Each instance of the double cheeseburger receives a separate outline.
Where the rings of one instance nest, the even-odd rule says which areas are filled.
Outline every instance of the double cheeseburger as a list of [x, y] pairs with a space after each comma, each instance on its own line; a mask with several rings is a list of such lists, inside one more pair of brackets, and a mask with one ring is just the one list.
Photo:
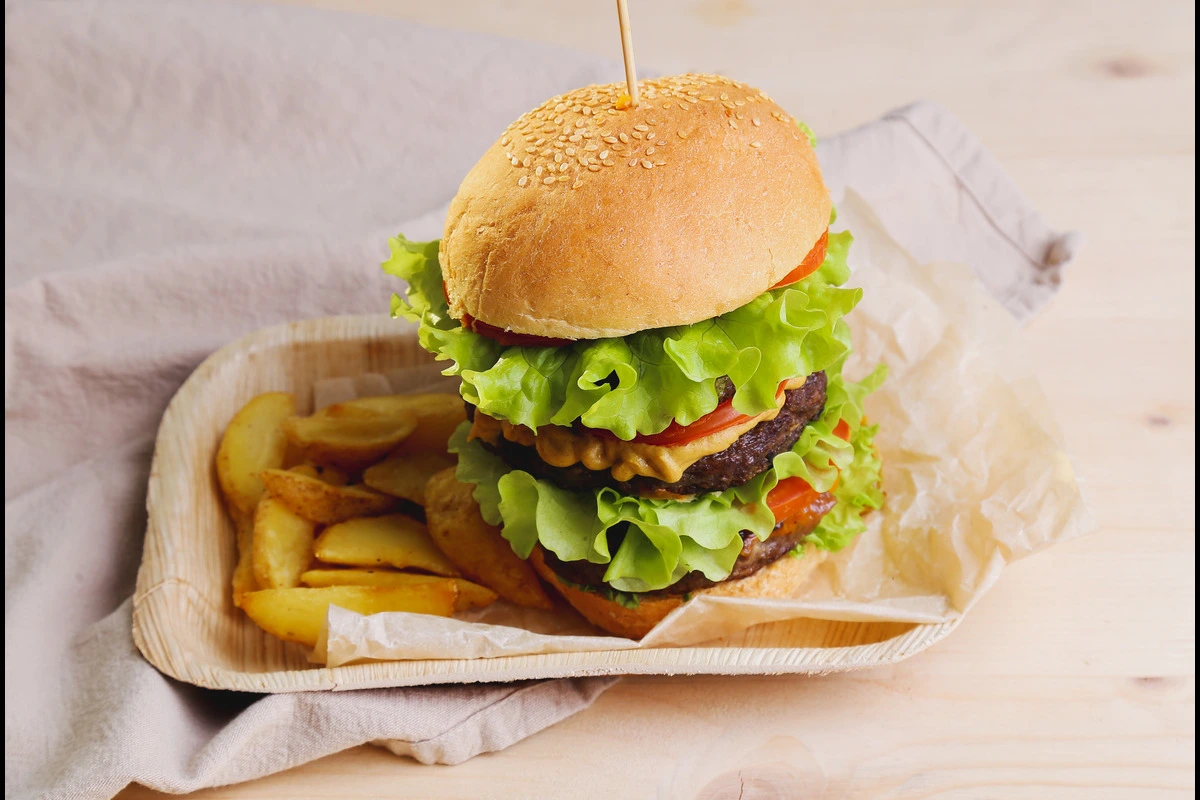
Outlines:
[[834, 215], [808, 130], [759, 90], [721, 76], [689, 74], [642, 82], [641, 104], [631, 108], [620, 84], [588, 86], [551, 99], [513, 122], [468, 174], [452, 202], [441, 243], [394, 239], [385, 269], [408, 283], [392, 310], [419, 323], [419, 342], [459, 376], [469, 418], [451, 439], [459, 481], [470, 484], [483, 516], [539, 574], [592, 623], [619, 636], [641, 637], [672, 610], [699, 594], [751, 597], [789, 597], [823, 559], [864, 529], [861, 514], [882, 504], [879, 461], [862, 399], [883, 379], [881, 369], [856, 384], [841, 374], [851, 343], [844, 316], [858, 303], [862, 290], [846, 288], [849, 233], [828, 231]]

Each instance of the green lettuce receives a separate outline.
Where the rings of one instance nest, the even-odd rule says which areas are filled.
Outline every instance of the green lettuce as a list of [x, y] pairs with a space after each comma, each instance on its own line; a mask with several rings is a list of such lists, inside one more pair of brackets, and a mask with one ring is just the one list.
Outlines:
[[[820, 548], [841, 549], [863, 525], [856, 517], [865, 508], [877, 508], [881, 498], [878, 488], [879, 462], [873, 446], [874, 428], [862, 425], [864, 397], [884, 379], [882, 366], [858, 384], [843, 381], [840, 360], [830, 371], [826, 405], [821, 417], [809, 425], [792, 449], [775, 457], [773, 468], [744, 485], [682, 501], [624, 496], [610, 488], [588, 491], [569, 491], [510, 467], [476, 441], [467, 440], [469, 424], [462, 424], [450, 441], [450, 450], [458, 454], [457, 477], [475, 485], [474, 496], [486, 521], [500, 527], [516, 553], [525, 559], [537, 543], [565, 561], [583, 560], [608, 565], [603, 581], [620, 592], [643, 592], [666, 588], [694, 569], [716, 582], [728, 577], [742, 548], [740, 532], [747, 529], [763, 540], [769, 536], [776, 522], [764, 500], [779, 480], [799, 475], [820, 491], [827, 491], [837, 479], [835, 495], [840, 502], [812, 536]], [[833, 434], [833, 430], [843, 421], [851, 428], [849, 442]]]
[[735, 388], [733, 407], [748, 416], [773, 408], [777, 387], [785, 380], [808, 375], [839, 363], [850, 350], [849, 330], [842, 318], [858, 303], [862, 290], [839, 288], [849, 276], [846, 256], [852, 237], [848, 232], [830, 233], [827, 257], [818, 271], [797, 284], [764, 293], [746, 305], [718, 317], [691, 325], [642, 331], [625, 337], [582, 341], [563, 347], [507, 347], [465, 329], [449, 313], [443, 292], [437, 242], [415, 243], [400, 236], [390, 240], [391, 257], [382, 265], [385, 271], [408, 282], [405, 291], [392, 297], [392, 313], [419, 322], [418, 340], [440, 360], [453, 362], [446, 372], [462, 377], [461, 396], [488, 415], [534, 429], [547, 425], [568, 425], [578, 420], [588, 427], [609, 430], [622, 439], [661, 432], [674, 420], [685, 426], [713, 411], [718, 403], [717, 377], [728, 376]]

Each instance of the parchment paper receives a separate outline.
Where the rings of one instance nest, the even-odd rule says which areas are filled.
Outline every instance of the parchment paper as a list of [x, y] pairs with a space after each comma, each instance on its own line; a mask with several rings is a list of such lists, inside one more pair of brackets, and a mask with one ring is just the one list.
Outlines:
[[[868, 516], [868, 530], [843, 551], [829, 556], [792, 600], [765, 600], [700, 596], [670, 614], [640, 642], [598, 634], [568, 607], [551, 613], [522, 610], [503, 602], [454, 620], [399, 612], [366, 617], [341, 609], [330, 609], [326, 634], [314, 656], [332, 666], [365, 659], [465, 658], [587, 650], [690, 645], [724, 636], [758, 623], [804, 617], [851, 621], [946, 622], [962, 615], [994, 584], [1005, 564], [1092, 529], [1093, 523], [1028, 358], [1021, 353], [1018, 324], [987, 292], [965, 264], [919, 264], [891, 239], [862, 198], [848, 190], [839, 205], [839, 222], [856, 234], [850, 256], [855, 284], [863, 286], [865, 299], [849, 318], [856, 352], [846, 372], [856, 378], [882, 360], [891, 372], [882, 389], [866, 401], [869, 418], [881, 425], [877, 440], [884, 462], [885, 508]], [[404, 383], [403, 374], [318, 387], [318, 405]], [[414, 386], [428, 387], [434, 378], [424, 371], [408, 378]]]

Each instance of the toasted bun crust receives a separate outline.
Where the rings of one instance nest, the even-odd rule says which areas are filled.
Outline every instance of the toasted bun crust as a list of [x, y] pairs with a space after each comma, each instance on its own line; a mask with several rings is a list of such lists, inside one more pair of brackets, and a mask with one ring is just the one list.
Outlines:
[[496, 327], [527, 334], [572, 339], [615, 337], [646, 329], [695, 323], [740, 307], [781, 280], [801, 263], [828, 225], [831, 203], [812, 147], [793, 119], [762, 92], [724, 77], [688, 74], [641, 82], [641, 105], [623, 110], [615, 108], [625, 84], [593, 85], [553, 98], [515, 121], [466, 176], [450, 206], [440, 255], [452, 316], [468, 315]]
[[[553, 587], [592, 624], [612, 634], [639, 640], [672, 611], [683, 604], [682, 597], [654, 594], [645, 597], [636, 608], [627, 608], [596, 593], [582, 590], [566, 585], [546, 564], [540, 547], [536, 547], [529, 558], [539, 576]], [[803, 558], [783, 557], [745, 579], [724, 582], [692, 594], [737, 597], [785, 598], [792, 596], [825, 559], [826, 551], [817, 549], [813, 544], [806, 544]]]

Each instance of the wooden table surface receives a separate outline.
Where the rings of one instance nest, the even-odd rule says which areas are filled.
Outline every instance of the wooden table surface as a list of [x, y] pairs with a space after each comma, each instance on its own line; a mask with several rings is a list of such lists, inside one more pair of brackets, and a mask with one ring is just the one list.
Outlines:
[[[605, 694], [593, 707], [504, 751], [451, 767], [427, 767], [371, 747], [358, 748], [254, 783], [199, 793], [194, 797], [321, 797], [524, 798], [528, 797], [1123, 798], [1191, 796], [1194, 788], [1194, 422], [1195, 358], [1194, 6], [1183, 1], [1154, 3], [1017, 0], [987, 5], [929, 0], [792, 2], [788, 0], [630, 0], [638, 58], [659, 69], [720, 71], [759, 85], [822, 133], [840, 131], [921, 96], [944, 103], [978, 134], [1053, 225], [1085, 232], [1087, 248], [1068, 273], [1062, 292], [1024, 332], [1101, 526], [1099, 532], [1012, 566], [954, 634], [934, 649], [891, 668], [825, 677], [627, 678]], [[620, 57], [611, 1], [480, 0], [299, 0], [309, 3], [563, 44]], [[135, 786], [120, 796], [128, 800], [158, 795]], [[790, 786], [792, 793], [763, 795], [764, 786]]]

